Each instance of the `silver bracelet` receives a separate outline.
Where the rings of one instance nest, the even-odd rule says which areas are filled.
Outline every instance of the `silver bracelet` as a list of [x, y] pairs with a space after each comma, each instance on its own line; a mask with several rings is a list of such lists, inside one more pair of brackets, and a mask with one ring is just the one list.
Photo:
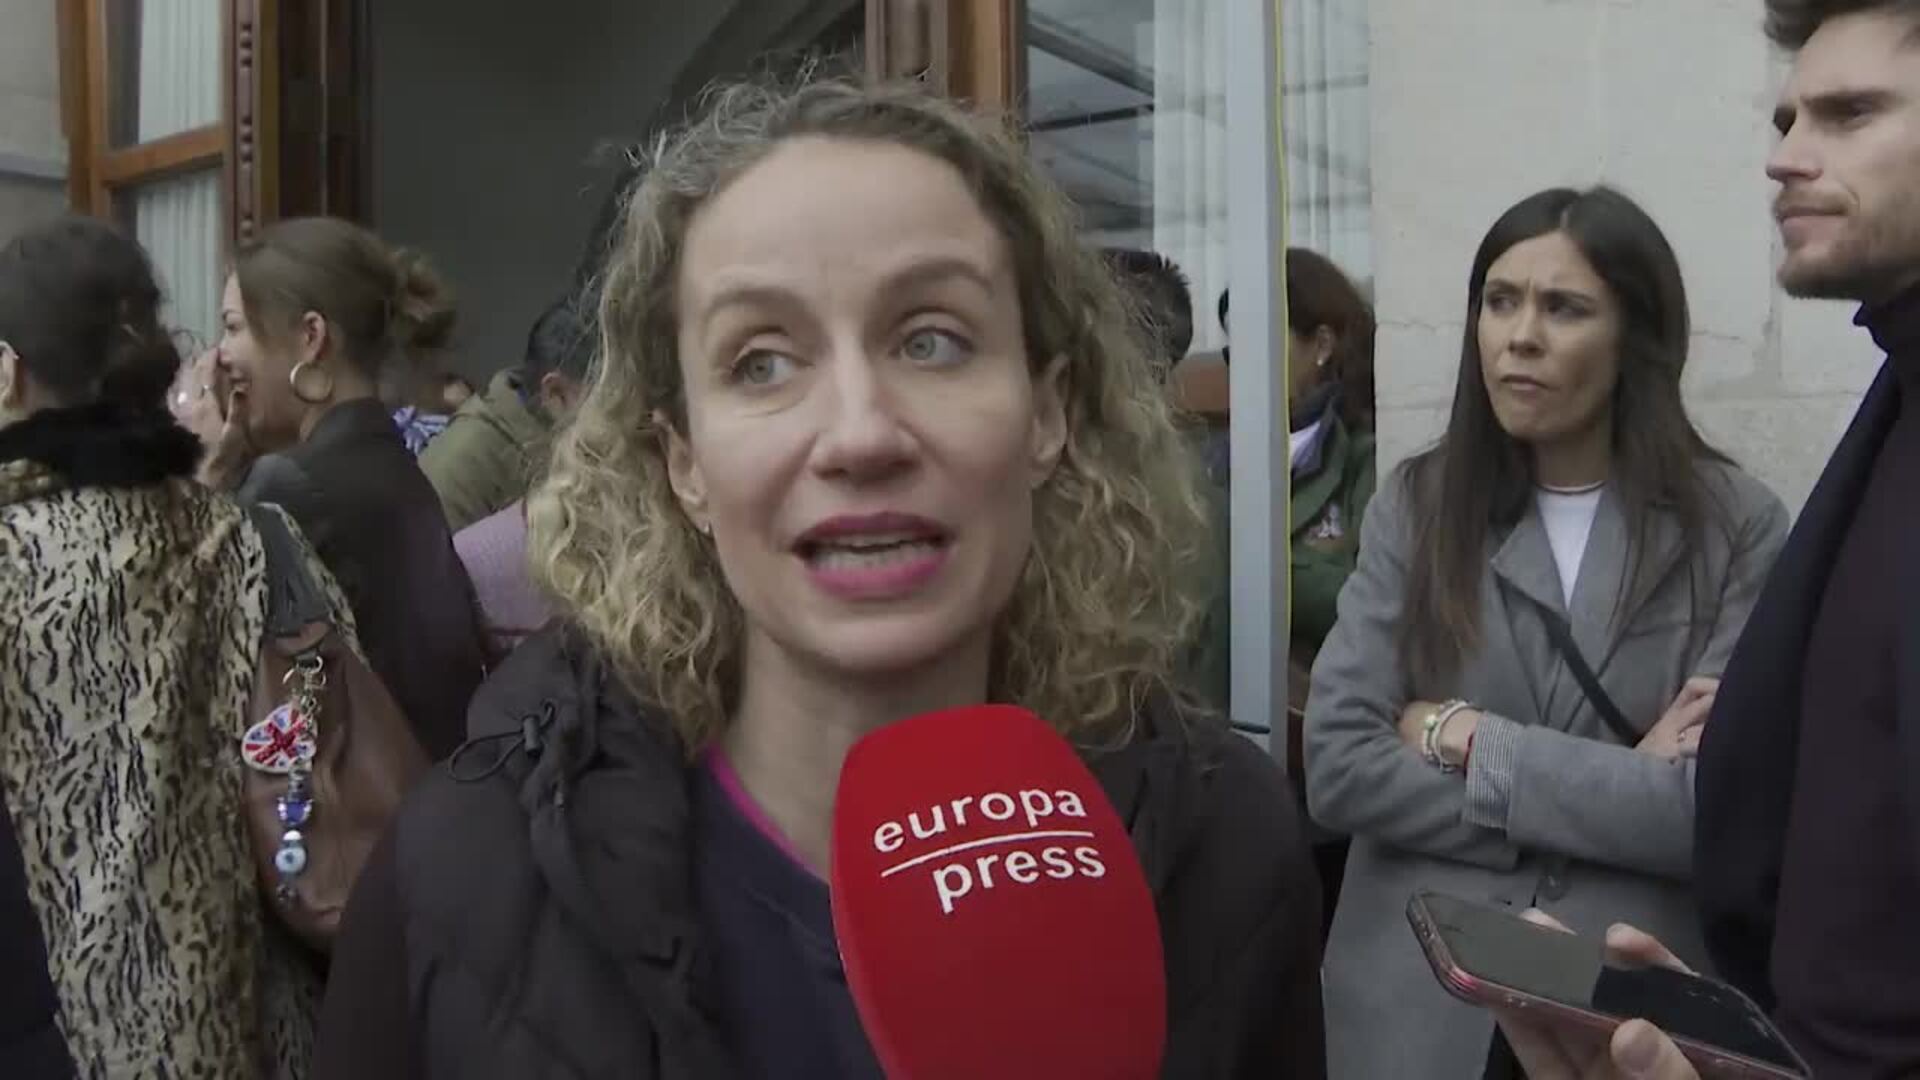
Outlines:
[[1461, 712], [1472, 707], [1469, 702], [1459, 699], [1454, 699], [1447, 702], [1423, 723], [1422, 754], [1427, 763], [1445, 773], [1456, 773], [1461, 771], [1460, 766], [1445, 761], [1439, 753], [1439, 740], [1449, 722]]

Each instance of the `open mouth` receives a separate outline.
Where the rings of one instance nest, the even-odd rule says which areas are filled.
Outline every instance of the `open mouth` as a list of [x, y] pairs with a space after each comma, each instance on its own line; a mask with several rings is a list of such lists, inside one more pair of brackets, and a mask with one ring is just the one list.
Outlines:
[[811, 566], [825, 570], [852, 570], [877, 569], [923, 560], [939, 553], [951, 544], [951, 539], [948, 535], [924, 532], [901, 532], [849, 535], [800, 541], [795, 552]]

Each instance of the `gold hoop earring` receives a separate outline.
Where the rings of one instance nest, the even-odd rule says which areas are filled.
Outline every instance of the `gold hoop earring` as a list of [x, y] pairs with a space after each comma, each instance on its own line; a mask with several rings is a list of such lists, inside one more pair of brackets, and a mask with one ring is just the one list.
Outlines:
[[[306, 404], [313, 405], [321, 404], [331, 399], [334, 389], [334, 380], [330, 373], [310, 359], [299, 363], [290, 371], [288, 379], [290, 388], [297, 399]], [[316, 390], [311, 384], [316, 376], [324, 384]]]

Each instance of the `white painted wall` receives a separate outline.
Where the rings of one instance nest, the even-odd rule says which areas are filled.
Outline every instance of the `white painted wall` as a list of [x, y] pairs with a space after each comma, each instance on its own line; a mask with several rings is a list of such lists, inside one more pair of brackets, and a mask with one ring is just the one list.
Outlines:
[[1743, 0], [1369, 0], [1371, 34], [1374, 260], [1380, 329], [1377, 350], [1382, 470], [1434, 440], [1444, 427], [1461, 348], [1467, 275], [1475, 247], [1496, 216], [1518, 199], [1548, 186], [1611, 182], [1643, 203], [1679, 251], [1696, 328], [1686, 387], [1696, 421], [1711, 440], [1772, 486], [1796, 513], [1880, 361], [1869, 340], [1851, 326], [1851, 306], [1786, 299], [1772, 281], [1778, 243], [1767, 209], [1773, 190], [1762, 169], [1773, 140], [1769, 114], [1784, 67], [1760, 31], [1760, 4]]
[[59, 81], [55, 5], [45, 0], [0, 0], [0, 243], [23, 227], [64, 211], [66, 196], [63, 179], [67, 154], [59, 117]]

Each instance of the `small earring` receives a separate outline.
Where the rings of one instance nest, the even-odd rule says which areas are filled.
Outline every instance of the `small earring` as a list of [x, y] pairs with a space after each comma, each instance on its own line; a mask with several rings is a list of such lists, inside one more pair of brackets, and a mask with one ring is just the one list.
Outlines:
[[[332, 374], [312, 360], [299, 362], [289, 373], [288, 381], [294, 396], [305, 404], [316, 405], [329, 401], [335, 388]], [[317, 377], [324, 382], [321, 388], [316, 389], [310, 385], [303, 387], [303, 382], [311, 382], [311, 377]]]

